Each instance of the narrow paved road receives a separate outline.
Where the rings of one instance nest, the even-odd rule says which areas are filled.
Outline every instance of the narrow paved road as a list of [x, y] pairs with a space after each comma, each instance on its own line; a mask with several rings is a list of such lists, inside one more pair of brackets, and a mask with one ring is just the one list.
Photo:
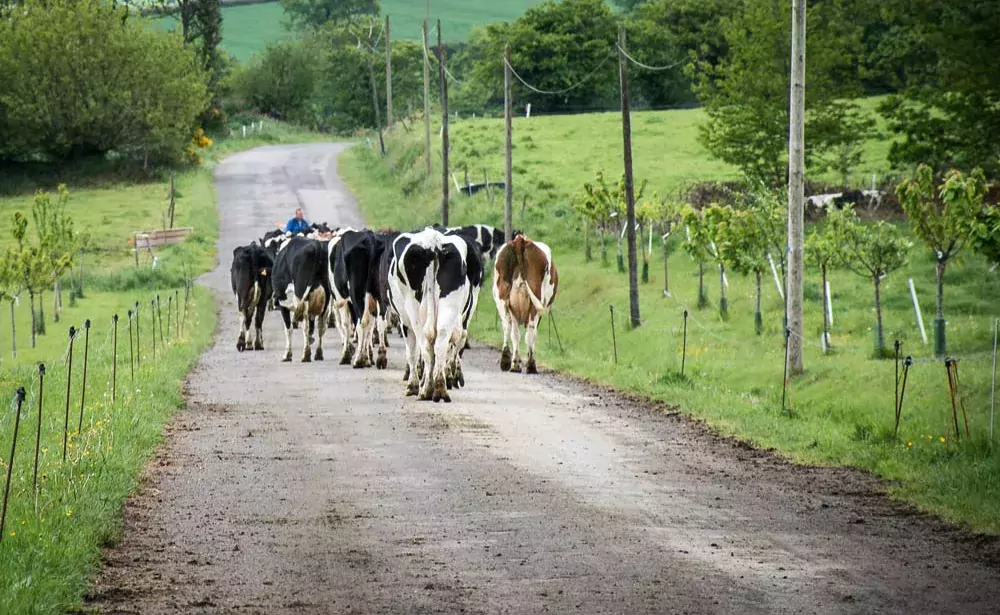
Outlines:
[[[236, 353], [236, 323], [228, 273], [232, 249], [257, 237], [301, 202], [311, 220], [360, 225], [357, 207], [336, 173], [337, 144], [261, 148], [235, 156], [216, 170], [221, 219], [220, 266], [202, 281], [218, 293], [222, 322], [218, 339], [189, 379], [190, 406], [177, 418], [140, 494], [128, 503], [124, 538], [109, 551], [88, 605], [103, 613], [258, 613], [262, 614], [383, 613], [996, 613], [1000, 607], [1000, 587], [995, 544], [973, 542], [878, 495], [878, 483], [857, 472], [797, 467], [711, 435], [679, 416], [553, 375], [528, 376], [500, 373], [495, 352], [478, 348], [467, 354], [467, 384], [448, 406], [403, 397], [400, 340], [394, 337], [389, 371], [355, 370], [332, 363], [279, 363], [283, 339], [277, 315], [269, 315], [265, 326], [266, 352]], [[486, 293], [478, 309], [494, 309]]]

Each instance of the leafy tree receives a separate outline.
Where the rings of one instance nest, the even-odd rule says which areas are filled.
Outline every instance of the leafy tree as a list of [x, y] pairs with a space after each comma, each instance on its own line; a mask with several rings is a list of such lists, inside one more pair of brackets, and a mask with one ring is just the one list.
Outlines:
[[[69, 192], [65, 185], [61, 184], [58, 188], [57, 197], [54, 202], [46, 192], [38, 191], [33, 199], [32, 214], [37, 244], [42, 247], [42, 252], [47, 260], [47, 274], [53, 285], [72, 265], [72, 258], [78, 246], [77, 237], [74, 231], [73, 222], [67, 211]], [[37, 333], [45, 334], [44, 302], [42, 298], [43, 290], [39, 290], [40, 297], [37, 324]]]
[[0, 21], [0, 111], [0, 158], [17, 159], [41, 158], [62, 159], [115, 152], [127, 158], [153, 162], [182, 160], [202, 112], [209, 106], [208, 78], [193, 49], [187, 49], [179, 35], [157, 31], [145, 19], [127, 18], [126, 11], [101, 0], [26, 0], [21, 8]]
[[996, 111], [1000, 102], [1000, 43], [996, 30], [1000, 24], [1000, 3], [980, 0], [955, 0], [951, 2], [938, 2], [930, 0], [888, 0], [881, 8], [887, 19], [898, 25], [895, 36], [888, 37], [890, 62], [897, 66], [905, 89], [900, 94], [889, 97], [880, 108], [897, 137], [890, 150], [890, 161], [900, 168], [925, 162], [935, 168], [955, 167], [967, 173], [980, 166], [988, 177], [996, 177], [1000, 170], [1000, 114]]
[[755, 331], [758, 336], [763, 332], [763, 322], [761, 308], [762, 276], [769, 266], [768, 253], [771, 243], [767, 217], [768, 212], [762, 209], [734, 210], [717, 230], [718, 240], [718, 251], [721, 259], [734, 271], [740, 274], [755, 277], [756, 286], [755, 303]]
[[883, 277], [903, 267], [906, 263], [911, 244], [903, 237], [899, 229], [886, 221], [880, 221], [872, 225], [864, 225], [858, 219], [856, 214], [849, 205], [842, 209], [831, 211], [829, 215], [829, 222], [833, 229], [834, 235], [841, 243], [845, 265], [853, 272], [872, 280], [874, 287], [874, 296], [876, 315], [876, 352], [880, 355], [884, 350], [885, 344], [883, 327], [881, 293], [881, 282]]
[[[721, 19], [721, 30], [729, 53], [714, 66], [703, 60], [688, 70], [695, 79], [695, 91], [705, 108], [708, 120], [701, 128], [701, 140], [714, 157], [736, 166], [751, 180], [762, 181], [773, 187], [785, 183], [787, 168], [790, 56], [790, 3], [774, 0], [749, 0], [736, 6], [733, 13]], [[823, 131], [845, 131], [843, 124], [829, 125], [815, 122], [815, 113], [835, 99], [849, 97], [859, 92], [857, 58], [860, 52], [857, 29], [844, 4], [833, 0], [820, 0], [808, 5], [809, 51], [806, 57], [809, 86], [806, 133], [811, 141], [806, 151], [807, 163], [820, 151], [822, 145], [839, 140]]]
[[628, 26], [629, 48], [635, 50], [634, 55], [646, 64], [658, 66], [677, 65], [669, 70], [652, 72], [643, 70], [636, 71], [632, 79], [636, 108], [646, 104], [654, 107], [688, 102], [694, 99], [689, 76], [685, 74], [685, 66], [699, 61], [708, 66], [716, 67], [727, 52], [727, 45], [721, 31], [720, 21], [733, 12], [737, 4], [729, 0], [650, 0], [638, 4], [629, 16]]
[[939, 188], [935, 189], [935, 178], [931, 167], [921, 164], [913, 177], [905, 180], [897, 188], [897, 193], [904, 210], [910, 219], [915, 234], [933, 251], [936, 261], [936, 280], [937, 284], [935, 334], [935, 351], [939, 356], [946, 352], [943, 287], [945, 270], [950, 259], [959, 255], [971, 237], [974, 224], [983, 207], [986, 184], [982, 170], [978, 169], [967, 175], [953, 169], [946, 174]]
[[563, 0], [558, 2], [551, 1], [529, 9], [516, 21], [494, 23], [473, 31], [465, 52], [479, 60], [471, 63], [468, 87], [475, 88], [482, 97], [479, 102], [480, 108], [500, 108], [503, 103], [503, 61], [505, 45], [511, 44], [511, 64], [522, 79], [542, 90], [561, 93], [552, 95], [539, 95], [528, 90], [515, 78], [513, 93], [515, 101], [530, 99], [533, 110], [544, 111], [592, 110], [616, 107], [618, 103], [617, 65], [613, 60], [617, 33], [617, 22], [609, 6], [602, 0]]
[[814, 228], [806, 237], [805, 244], [805, 256], [808, 263], [820, 269], [822, 278], [823, 318], [823, 338], [826, 348], [830, 349], [829, 324], [827, 306], [831, 300], [828, 294], [828, 274], [830, 269], [836, 267], [843, 262], [843, 250], [844, 242], [838, 231], [842, 228], [830, 223], [822, 230]]
[[[720, 218], [725, 214], [708, 213], [713, 210], [720, 210], [719, 206], [713, 205], [703, 210], [698, 210], [690, 206], [686, 207], [682, 214], [682, 221], [685, 226], [686, 235], [683, 247], [699, 265], [699, 287], [697, 307], [704, 310], [709, 304], [707, 294], [704, 284], [704, 265], [709, 262], [717, 262], [718, 252], [713, 248], [715, 232], [713, 222], [716, 218]], [[724, 312], [723, 306], [724, 298], [720, 302], [720, 308]]]
[[[601, 236], [602, 265], [607, 266], [606, 234], [608, 229], [612, 227], [615, 221], [623, 218], [626, 206], [626, 200], [624, 180], [624, 173], [616, 185], [610, 186], [605, 179], [602, 171], [597, 171], [594, 183], [588, 182], [584, 184], [583, 193], [577, 204], [577, 211], [597, 226]], [[622, 249], [622, 237], [624, 233], [624, 227], [619, 228], [614, 224], [618, 238], [618, 271], [624, 271], [624, 259]], [[637, 200], [641, 199], [648, 182], [643, 180], [634, 194]]]
[[380, 15], [380, 3], [376, 0], [281, 0], [281, 4], [285, 12], [294, 26], [304, 30], [321, 28], [331, 24], [354, 23], [365, 18]]
[[814, 160], [815, 172], [831, 171], [837, 173], [843, 186], [847, 187], [850, 174], [861, 162], [866, 142], [870, 139], [876, 123], [874, 117], [862, 111], [858, 105], [852, 101], [834, 101], [818, 109], [813, 114], [811, 127], [820, 137], [813, 143], [822, 153], [817, 155]]

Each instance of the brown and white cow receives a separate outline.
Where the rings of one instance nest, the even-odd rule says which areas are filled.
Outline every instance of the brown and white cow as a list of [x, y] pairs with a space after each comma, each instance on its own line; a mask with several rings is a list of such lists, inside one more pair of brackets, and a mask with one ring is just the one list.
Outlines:
[[[537, 374], [535, 359], [535, 345], [540, 318], [550, 307], [557, 293], [558, 275], [549, 246], [541, 242], [533, 241], [521, 234], [502, 246], [496, 256], [493, 283], [493, 294], [503, 326], [504, 336], [501, 357], [501, 370], [506, 371], [521, 372], [521, 359], [519, 348], [521, 326], [525, 327], [525, 342], [527, 346], [527, 374]], [[508, 339], [513, 347], [513, 354], [508, 345]]]

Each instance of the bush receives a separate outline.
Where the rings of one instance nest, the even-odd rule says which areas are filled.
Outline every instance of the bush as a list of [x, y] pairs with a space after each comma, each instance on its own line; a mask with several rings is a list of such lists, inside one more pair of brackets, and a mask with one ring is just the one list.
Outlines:
[[302, 124], [312, 124], [311, 102], [315, 91], [317, 78], [316, 59], [319, 51], [303, 41], [291, 41], [271, 44], [244, 69], [234, 76], [234, 93], [248, 106], [275, 118]]
[[0, 159], [21, 160], [39, 159], [60, 160], [115, 152], [129, 158], [151, 162], [169, 162], [182, 160], [201, 113], [209, 107], [208, 76], [193, 51], [185, 48], [179, 35], [155, 31], [146, 20], [130, 16], [125, 10], [103, 0], [27, 0], [15, 11], [11, 11], [0, 23], [0, 123]]

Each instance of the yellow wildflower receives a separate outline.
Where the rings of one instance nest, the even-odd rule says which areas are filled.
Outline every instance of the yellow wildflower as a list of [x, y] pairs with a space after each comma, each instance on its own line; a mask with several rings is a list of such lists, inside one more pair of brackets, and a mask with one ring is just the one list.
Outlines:
[[67, 517], [71, 517], [73, 514], [73, 510], [71, 509], [67, 509], [66, 511], [66, 515]]
[[942, 443], [944, 443], [946, 441], [945, 437], [939, 437], [939, 441]]

